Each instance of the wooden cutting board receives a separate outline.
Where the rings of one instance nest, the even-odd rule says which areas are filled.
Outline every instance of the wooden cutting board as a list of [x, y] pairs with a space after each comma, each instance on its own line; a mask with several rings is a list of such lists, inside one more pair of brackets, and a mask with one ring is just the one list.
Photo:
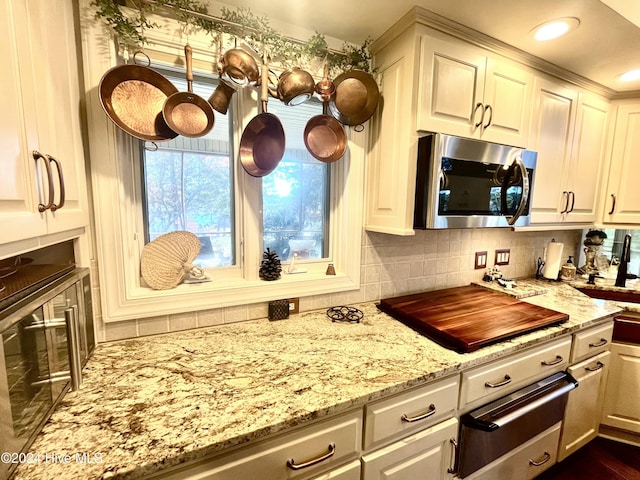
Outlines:
[[512, 297], [477, 286], [469, 286], [452, 288], [384, 299], [379, 303], [378, 308], [393, 317], [446, 347], [463, 352], [470, 352], [490, 344], [533, 330], [568, 320], [568, 315], [518, 300]]

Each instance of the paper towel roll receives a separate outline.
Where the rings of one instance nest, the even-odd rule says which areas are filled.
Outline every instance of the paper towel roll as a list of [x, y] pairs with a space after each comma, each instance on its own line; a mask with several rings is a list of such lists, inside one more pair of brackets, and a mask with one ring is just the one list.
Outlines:
[[550, 242], [546, 248], [545, 259], [545, 264], [542, 271], [542, 277], [553, 280], [557, 280], [562, 261], [563, 243], [555, 242]]

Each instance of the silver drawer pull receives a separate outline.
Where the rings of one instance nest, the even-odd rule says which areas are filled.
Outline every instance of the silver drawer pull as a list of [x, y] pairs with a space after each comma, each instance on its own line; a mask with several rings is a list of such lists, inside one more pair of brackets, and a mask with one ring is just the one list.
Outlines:
[[330, 443], [328, 447], [328, 453], [322, 456], [312, 460], [299, 464], [295, 463], [294, 459], [289, 459], [286, 464], [288, 468], [294, 470], [298, 470], [306, 468], [317, 464], [332, 457], [335, 453], [336, 448], [334, 443]]
[[413, 417], [409, 417], [405, 414], [402, 415], [401, 418], [402, 421], [410, 423], [422, 420], [427, 418], [435, 414], [436, 412], [436, 408], [434, 404], [429, 405], [429, 409], [426, 413]]
[[545, 451], [543, 456], [542, 459], [535, 461], [537, 460], [529, 460], [529, 463], [534, 466], [540, 466], [550, 461], [551, 459], [551, 455], [547, 452]]
[[607, 339], [603, 338], [602, 337], [598, 343], [590, 343], [589, 346], [594, 348], [596, 347], [600, 347], [605, 345], [608, 343]]
[[585, 367], [585, 370], [590, 372], [597, 371], [603, 368], [604, 366], [604, 364], [602, 362], [598, 361], [595, 367]]
[[505, 375], [504, 380], [504, 381], [494, 384], [487, 382], [485, 384], [486, 387], [491, 388], [495, 388], [503, 386], [508, 384], [511, 383], [512, 378], [508, 375]]
[[549, 362], [544, 360], [540, 363], [544, 366], [551, 366], [556, 365], [563, 362], [563, 357], [559, 355], [557, 355], [555, 360]]
[[447, 473], [452, 474], [457, 473], [458, 444], [455, 438], [450, 438], [450, 444], [451, 444], [453, 448], [452, 455], [453, 466], [447, 469]]

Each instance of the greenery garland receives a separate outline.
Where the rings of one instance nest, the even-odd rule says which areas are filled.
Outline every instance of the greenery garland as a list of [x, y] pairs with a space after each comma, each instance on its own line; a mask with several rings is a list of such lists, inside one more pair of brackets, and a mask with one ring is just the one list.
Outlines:
[[192, 15], [191, 12], [209, 15], [206, 6], [198, 0], [156, 0], [152, 3], [148, 3], [143, 0], [136, 0], [137, 14], [131, 16], [123, 13], [123, 0], [92, 0], [91, 5], [96, 8], [95, 18], [103, 21], [122, 42], [139, 45], [149, 43], [143, 31], [159, 27], [149, 19], [149, 15], [160, 10], [170, 10], [179, 21], [204, 31], [217, 39], [222, 33], [245, 39], [251, 44], [267, 48], [272, 56], [287, 63], [302, 58], [312, 59], [325, 58], [330, 66], [343, 70], [358, 69], [371, 72], [371, 55], [367, 49], [372, 39], [368, 38], [360, 47], [344, 42], [341, 52], [330, 51], [324, 35], [318, 32], [304, 43], [299, 43], [283, 36], [269, 25], [268, 19], [256, 16], [247, 8], [232, 10], [223, 7], [220, 22]]

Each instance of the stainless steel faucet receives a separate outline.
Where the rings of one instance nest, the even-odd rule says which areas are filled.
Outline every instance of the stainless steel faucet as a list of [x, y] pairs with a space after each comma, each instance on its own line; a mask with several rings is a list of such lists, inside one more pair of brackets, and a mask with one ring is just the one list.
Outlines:
[[616, 279], [615, 286], [620, 287], [626, 287], [627, 271], [628, 262], [630, 261], [630, 251], [631, 235], [627, 234], [624, 239], [622, 252], [619, 265]]

